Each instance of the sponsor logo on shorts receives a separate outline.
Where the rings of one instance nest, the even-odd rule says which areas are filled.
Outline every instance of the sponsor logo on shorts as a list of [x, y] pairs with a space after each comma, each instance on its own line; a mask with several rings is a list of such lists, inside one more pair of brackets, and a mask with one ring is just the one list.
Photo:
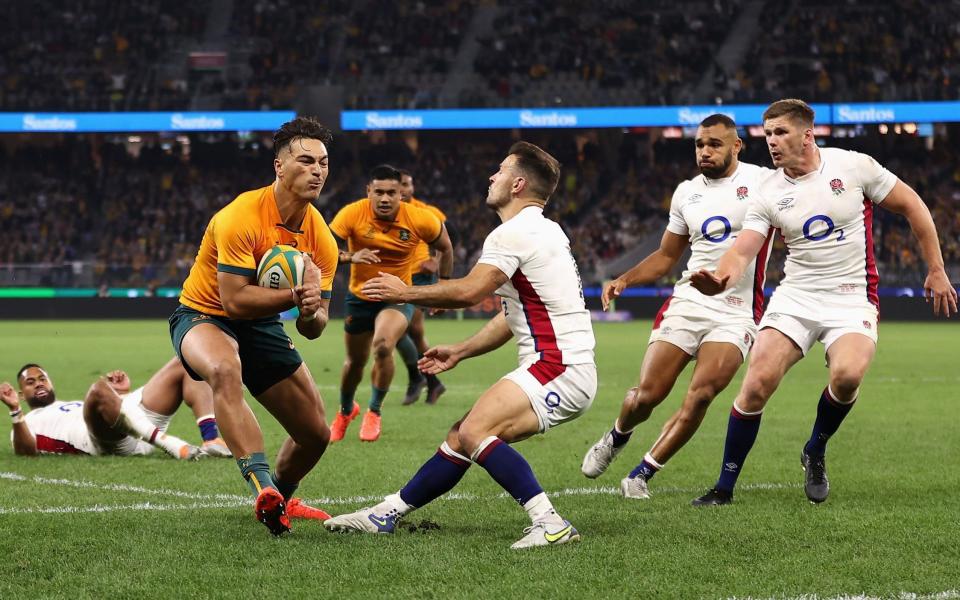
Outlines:
[[839, 286], [839, 293], [843, 294], [847, 294], [856, 293], [858, 287], [856, 284], [844, 283]]
[[844, 184], [841, 179], [837, 178], [831, 180], [829, 185], [833, 194], [838, 196], [844, 193], [845, 189]]
[[191, 322], [195, 322], [203, 320], [207, 320], [211, 319], [211, 317], [207, 315], [199, 315], [191, 318]]
[[744, 302], [743, 299], [737, 296], [730, 295], [725, 298], [725, 302], [729, 305], [734, 306], [742, 306]]
[[782, 316], [778, 313], [768, 313], [766, 316], [767, 319], [772, 320], [777, 320]]
[[870, 321], [864, 320], [863, 323], [863, 325], [866, 329], [871, 330], [872, 328], [872, 324]]
[[544, 402], [547, 407], [547, 413], [553, 413], [555, 408], [559, 407], [561, 402], [559, 395], [555, 392], [551, 391], [545, 396]]
[[748, 348], [752, 346], [753, 340], [749, 333], [745, 333], [744, 336], [744, 343]]
[[671, 333], [672, 329], [670, 326], [665, 326], [660, 328], [661, 335], [662, 334], [667, 334]]

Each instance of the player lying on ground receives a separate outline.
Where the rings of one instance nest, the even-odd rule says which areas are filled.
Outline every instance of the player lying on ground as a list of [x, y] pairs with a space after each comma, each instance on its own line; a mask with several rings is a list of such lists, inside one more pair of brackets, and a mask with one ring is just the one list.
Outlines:
[[[33, 456], [42, 453], [99, 455], [110, 454], [125, 456], [150, 454], [156, 446], [177, 459], [190, 459], [205, 456], [229, 457], [230, 453], [218, 435], [210, 389], [205, 383], [192, 381], [186, 374], [178, 360], [173, 358], [153, 375], [146, 384], [132, 391], [129, 377], [121, 370], [112, 371], [92, 384], [83, 401], [58, 401], [52, 379], [43, 367], [33, 363], [25, 365], [17, 374], [18, 394], [8, 382], [0, 383], [0, 399], [10, 408], [13, 425], [11, 436], [15, 454]], [[165, 433], [172, 417], [183, 402], [195, 413], [204, 442], [200, 448]], [[30, 412], [22, 414], [22, 401], [30, 407]]]
[[509, 445], [580, 416], [592, 403], [597, 387], [592, 325], [584, 301], [577, 267], [567, 238], [558, 224], [543, 217], [544, 206], [558, 183], [560, 167], [555, 158], [533, 144], [517, 142], [490, 181], [486, 204], [496, 211], [502, 222], [487, 238], [477, 264], [465, 278], [424, 286], [410, 286], [396, 277], [385, 274], [366, 282], [364, 293], [381, 301], [408, 302], [430, 307], [459, 308], [473, 305], [494, 292], [501, 298], [503, 310], [480, 331], [462, 343], [429, 349], [421, 363], [422, 371], [435, 374], [451, 369], [464, 359], [490, 352], [515, 337], [521, 365], [483, 393], [466, 415], [452, 427], [438, 450], [401, 490], [372, 507], [330, 519], [323, 525], [333, 531], [393, 532], [397, 519], [443, 495], [458, 483], [473, 461], [478, 464], [526, 510], [532, 522], [513, 549], [564, 543], [580, 539], [577, 529], [557, 514], [525, 459]]
[[671, 271], [689, 245], [693, 249], [683, 276], [657, 316], [641, 366], [639, 384], [628, 391], [613, 427], [585, 455], [581, 471], [588, 477], [598, 477], [624, 448], [636, 426], [646, 421], [674, 386], [679, 375], [693, 359], [696, 365], [682, 405], [665, 424], [661, 433], [641, 462], [621, 482], [621, 493], [628, 498], [649, 498], [648, 482], [696, 432], [713, 398], [726, 388], [744, 360], [757, 333], [756, 325], [763, 313], [765, 268], [770, 241], [737, 284], [720, 296], [704, 296], [690, 285], [690, 275], [703, 268], [714, 268], [722, 253], [731, 247], [740, 232], [750, 195], [759, 181], [774, 171], [737, 161], [742, 144], [732, 119], [719, 113], [702, 120], [695, 138], [695, 154], [701, 176], [682, 182], [674, 192], [668, 222], [659, 249], [605, 287], [601, 299], [604, 310], [627, 286], [653, 283]]
[[[327, 146], [333, 138], [328, 129], [309, 117], [299, 117], [281, 126], [274, 135], [274, 183], [242, 194], [210, 218], [196, 260], [183, 286], [179, 306], [169, 320], [172, 344], [189, 375], [210, 385], [223, 437], [235, 457], [241, 473], [255, 495], [255, 515], [275, 536], [289, 530], [289, 517], [323, 518], [327, 513], [308, 507], [292, 496], [302, 479], [310, 472], [325, 451], [330, 437], [323, 404], [311, 374], [280, 322], [278, 314], [295, 306], [300, 310], [295, 326], [301, 335], [310, 340], [320, 337], [327, 323], [330, 293], [337, 262], [337, 245], [320, 213], [311, 203], [318, 198], [329, 172]], [[261, 258], [277, 245], [289, 245], [304, 252], [304, 281], [293, 289], [270, 289], [258, 285], [256, 274]], [[290, 434], [280, 448], [272, 475], [265, 453], [263, 435], [256, 418], [244, 398], [243, 385]]]
[[704, 268], [691, 276], [691, 284], [707, 296], [719, 294], [737, 282], [765, 245], [773, 227], [781, 231], [788, 251], [784, 278], [775, 292], [759, 325], [760, 330], [741, 389], [734, 402], [729, 421], [720, 476], [714, 488], [692, 502], [696, 506], [729, 504], [744, 462], [757, 437], [764, 407], [789, 369], [806, 355], [817, 340], [824, 345], [829, 373], [829, 384], [821, 391], [812, 432], [799, 457], [805, 472], [805, 493], [810, 502], [823, 502], [830, 493], [825, 464], [826, 445], [858, 399], [860, 386], [876, 352], [879, 305], [878, 290], [879, 278], [874, 253], [872, 217], [876, 205], [906, 216], [929, 269], [924, 285], [927, 297], [933, 299], [933, 313], [948, 316], [957, 312], [957, 295], [946, 274], [932, 215], [914, 190], [866, 154], [834, 148], [819, 148], [813, 136], [814, 111], [802, 100], [788, 99], [772, 103], [763, 114], [763, 129], [776, 173], [762, 182], [744, 218], [742, 234], [719, 261], [715, 271]]

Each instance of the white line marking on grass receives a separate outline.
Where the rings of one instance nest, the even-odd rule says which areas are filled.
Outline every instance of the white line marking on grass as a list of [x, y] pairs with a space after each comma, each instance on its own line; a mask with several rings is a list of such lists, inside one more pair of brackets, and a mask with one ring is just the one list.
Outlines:
[[[10, 472], [0, 472], [0, 479], [25, 482], [107, 491], [171, 496], [181, 498], [199, 500], [189, 504], [162, 504], [147, 502], [133, 504], [80, 506], [0, 508], [0, 514], [21, 514], [40, 513], [59, 514], [82, 513], [97, 513], [117, 511], [156, 511], [222, 509], [248, 506], [251, 502], [250, 496], [231, 494], [206, 494], [164, 489], [154, 489], [122, 484], [103, 484], [82, 480], [54, 479], [37, 476], [29, 477]], [[323, 506], [337, 506], [375, 503], [381, 501], [386, 494], [337, 497], [325, 497], [308, 500], [308, 503]], [[566, 488], [547, 493], [550, 497], [603, 495], [616, 495], [620, 493], [618, 488], [604, 486]], [[474, 500], [506, 499], [509, 495], [504, 492], [492, 496], [467, 493], [451, 492], [442, 497], [443, 501]], [[767, 483], [743, 484], [740, 489], [758, 489], [769, 490], [798, 488], [801, 484]], [[700, 492], [703, 488], [659, 488], [656, 493], [669, 494], [692, 493]]]
[[[902, 591], [897, 593], [879, 596], [864, 594], [846, 594], [838, 596], [820, 596], [816, 594], [805, 594], [798, 596], [780, 596], [770, 597], [762, 600], [956, 600], [960, 598], [960, 591], [954, 589], [926, 594]], [[761, 600], [760, 598], [748, 596], [746, 597], [731, 597], [727, 600]]]
[[37, 476], [28, 477], [10, 472], [0, 472], [0, 479], [19, 481], [49, 485], [54, 485], [97, 490], [162, 495], [188, 499], [215, 501], [249, 502], [249, 497], [244, 495], [230, 494], [208, 494], [166, 489], [154, 489], [124, 484], [115, 484], [111, 483], [105, 484], [82, 480], [54, 479]]

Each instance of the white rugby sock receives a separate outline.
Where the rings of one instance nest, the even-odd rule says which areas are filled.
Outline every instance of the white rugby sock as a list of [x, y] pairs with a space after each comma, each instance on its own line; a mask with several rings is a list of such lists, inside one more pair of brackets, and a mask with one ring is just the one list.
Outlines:
[[374, 511], [379, 514], [387, 513], [394, 510], [401, 516], [405, 515], [415, 510], [415, 507], [411, 506], [402, 500], [398, 492], [385, 497], [383, 501], [378, 504], [374, 507]]
[[552, 524], [562, 524], [563, 520], [556, 511], [545, 493], [541, 492], [529, 500], [522, 506], [527, 512], [533, 523], [542, 522], [546, 522]]
[[184, 447], [190, 446], [187, 442], [172, 435], [168, 435], [152, 423], [143, 411], [136, 407], [127, 406], [121, 408], [117, 426], [126, 432], [127, 434], [147, 442], [162, 449], [175, 458], [184, 458]]

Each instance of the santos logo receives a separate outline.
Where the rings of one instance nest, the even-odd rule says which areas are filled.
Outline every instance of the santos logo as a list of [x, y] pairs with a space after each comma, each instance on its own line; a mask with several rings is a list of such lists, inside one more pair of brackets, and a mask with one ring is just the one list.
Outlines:
[[706, 118], [714, 114], [723, 114], [735, 120], [735, 115], [731, 112], [718, 112], [714, 110], [700, 111], [695, 111], [688, 108], [681, 108], [678, 113], [678, 119], [681, 124], [692, 125], [697, 125]]
[[189, 117], [179, 113], [174, 113], [171, 117], [171, 128], [176, 130], [179, 129], [201, 130], [218, 129], [224, 129], [226, 124], [224, 118], [201, 116]]
[[70, 119], [53, 116], [40, 118], [32, 114], [25, 114], [22, 123], [23, 130], [62, 131], [72, 131], [77, 130], [77, 121], [74, 119]]
[[423, 118], [419, 116], [396, 114], [387, 116], [379, 114], [375, 112], [370, 112], [365, 114], [365, 120], [366, 128], [371, 129], [411, 128], [423, 128]]
[[535, 113], [531, 111], [521, 111], [520, 116], [520, 126], [543, 127], [565, 127], [576, 126], [578, 122], [576, 114], [554, 112], [546, 113]]
[[895, 111], [891, 108], [880, 108], [873, 106], [858, 109], [845, 105], [839, 105], [838, 110], [839, 122], [843, 122], [862, 123], [892, 121], [896, 119]]

